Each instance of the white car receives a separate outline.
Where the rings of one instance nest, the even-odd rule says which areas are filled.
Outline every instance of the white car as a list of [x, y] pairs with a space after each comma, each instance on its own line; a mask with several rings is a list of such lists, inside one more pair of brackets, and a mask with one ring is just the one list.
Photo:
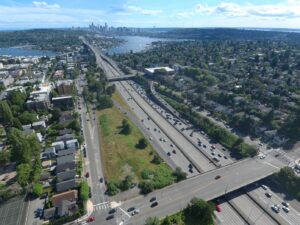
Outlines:
[[262, 155], [259, 156], [260, 159], [264, 159], [266, 156], [262, 154]]
[[274, 212], [279, 213], [280, 211], [280, 207], [277, 206], [279, 205], [272, 205], [271, 207], [273, 211], [276, 211]]
[[135, 209], [131, 214], [133, 216], [137, 214], [139, 214], [140, 210], [139, 209]]
[[265, 190], [267, 190], [269, 188], [265, 185], [261, 185], [261, 187]]
[[282, 208], [287, 214], [290, 210], [288, 207], [284, 206]]

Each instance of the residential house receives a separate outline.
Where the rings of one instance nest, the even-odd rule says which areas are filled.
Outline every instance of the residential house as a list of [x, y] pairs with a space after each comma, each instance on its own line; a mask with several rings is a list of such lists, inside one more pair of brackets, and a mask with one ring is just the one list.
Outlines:
[[59, 192], [63, 192], [68, 190], [73, 189], [77, 187], [76, 180], [74, 179], [70, 179], [72, 180], [68, 180], [61, 182], [56, 183], [56, 191]]
[[75, 179], [76, 174], [76, 170], [75, 169], [73, 170], [69, 170], [58, 173], [57, 174], [57, 181], [60, 182], [68, 180]]

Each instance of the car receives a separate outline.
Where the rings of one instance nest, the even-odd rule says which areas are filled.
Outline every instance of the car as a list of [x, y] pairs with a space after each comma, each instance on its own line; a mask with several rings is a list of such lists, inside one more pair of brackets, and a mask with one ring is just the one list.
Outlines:
[[188, 166], [189, 168], [193, 168], [193, 164], [192, 166], [191, 162]]
[[204, 145], [202, 146], [205, 148], [208, 146]]
[[104, 180], [102, 176], [99, 180], [101, 184], [102, 183], [103, 183]]
[[174, 153], [172, 154], [176, 154], [176, 150], [174, 148], [172, 152]]
[[89, 178], [89, 172], [86, 172], [85, 177], [88, 178]]
[[211, 152], [211, 155], [215, 155], [215, 152]]
[[213, 144], [211, 147], [212, 149], [216, 149], [216, 148]]
[[118, 209], [114, 208], [112, 209], [107, 213], [111, 214], [114, 214], [117, 210]]
[[133, 216], [137, 214], [139, 214], [140, 210], [138, 209], [134, 210], [131, 214]]
[[286, 207], [289, 207], [289, 203], [285, 202], [282, 202], [282, 205]]
[[158, 202], [156, 201], [151, 204], [151, 208], [156, 207], [158, 204]]
[[156, 201], [156, 197], [152, 197], [150, 200], [150, 202], [152, 202]]
[[168, 154], [166, 155], [171, 156], [171, 153], [169, 152], [166, 153]]
[[224, 159], [228, 159], [228, 157], [224, 155]]
[[87, 217], [89, 218], [85, 221], [89, 223], [90, 222], [91, 222], [95, 221], [95, 217], [93, 216], [89, 216], [91, 217]]
[[106, 220], [110, 220], [114, 218], [114, 217], [113, 213], [111, 216], [110, 214], [107, 218], [106, 216]]
[[217, 180], [221, 178], [220, 174], [219, 176], [218, 174], [215, 178], [215, 180]]
[[174, 146], [171, 142], [170, 147], [174, 147]]
[[265, 185], [261, 185], [261, 187], [265, 190], [267, 190], [269, 188]]
[[261, 156], [258, 158], [263, 159], [267, 156], [263, 155], [259, 155]]
[[268, 192], [266, 192], [265, 195], [269, 198], [273, 197], [272, 196], [272, 194]]
[[189, 172], [192, 173], [193, 173], [193, 169], [191, 168], [189, 168]]
[[127, 212], [131, 212], [135, 210], [135, 207], [131, 207], [127, 209]]
[[277, 213], [279, 213], [280, 209], [277, 205], [276, 206], [275, 204], [271, 206], [271, 209]]
[[218, 204], [217, 203], [215, 207], [217, 212], [221, 212], [222, 211], [220, 205]]
[[291, 210], [287, 207], [285, 206], [282, 207], [283, 211], [285, 211], [287, 213]]

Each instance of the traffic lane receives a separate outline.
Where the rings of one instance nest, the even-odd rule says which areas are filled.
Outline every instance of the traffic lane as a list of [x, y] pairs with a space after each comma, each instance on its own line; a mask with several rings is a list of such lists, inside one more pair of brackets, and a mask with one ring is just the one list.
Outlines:
[[137, 93], [125, 82], [123, 82], [124, 86], [129, 90], [132, 96], [139, 104], [143, 106], [144, 110], [149, 114], [151, 118], [155, 120], [156, 123], [160, 125], [160, 126], [171, 138], [176, 145], [180, 147], [181, 151], [184, 151], [188, 156], [189, 154], [189, 160], [193, 162], [193, 164], [196, 164], [197, 168], [200, 168], [200, 170], [205, 171], [211, 170], [215, 168], [213, 164], [211, 164], [207, 158], [200, 153], [199, 152], [185, 137], [171, 125], [156, 111]]
[[[142, 121], [143, 119], [143, 125], [151, 134], [149, 138], [155, 139], [155, 142], [160, 146], [163, 151], [165, 155], [168, 155], [168, 151], [171, 154], [169, 158], [173, 161], [176, 166], [180, 167], [183, 171], [187, 173], [188, 177], [190, 177], [198, 174], [197, 170], [193, 170], [193, 173], [190, 173], [189, 168], [190, 161], [182, 154], [176, 146], [167, 136], [163, 131], [161, 131], [159, 127], [154, 123], [152, 119], [148, 119], [148, 115], [137, 105], [135, 101], [131, 100], [130, 101], [131, 97], [123, 87], [118, 83], [116, 85], [121, 94], [123, 98], [134, 112], [137, 117]], [[164, 141], [166, 142], [159, 140], [163, 138], [167, 141]], [[176, 154], [175, 155], [172, 151], [175, 149]], [[173, 149], [171, 148], [171, 144], [173, 145]]]
[[[293, 224], [298, 225], [300, 221], [300, 215], [293, 207], [289, 206], [289, 210], [290, 210], [288, 213], [283, 210], [282, 207], [283, 207], [282, 202], [284, 202], [284, 200], [282, 199], [269, 189], [265, 190], [261, 187], [256, 187], [253, 185], [251, 185], [251, 191], [248, 192], [255, 194], [252, 196], [256, 196], [264, 205], [264, 207], [270, 208], [273, 204], [275, 204], [279, 205], [281, 209], [279, 213], [272, 212], [274, 215], [275, 216], [277, 217], [277, 215], [281, 216], [283, 220], [285, 220], [287, 224]], [[271, 193], [273, 197], [269, 198], [266, 195], [266, 193]]]
[[[183, 133], [187, 139], [188, 139], [192, 142], [197, 146], [198, 145], [199, 147], [199, 151], [206, 152], [207, 156], [209, 156], [212, 161], [214, 157], [216, 162], [217, 161], [222, 165], [227, 165], [233, 163], [233, 162], [227, 155], [224, 159], [223, 154], [217, 147], [213, 152], [207, 152], [207, 149], [202, 148], [197, 144], [199, 144], [199, 141], [205, 145], [210, 147], [211, 146], [208, 140], [204, 137], [198, 132], [193, 129], [187, 129], [194, 126], [189, 124], [185, 124], [179, 117], [179, 119], [175, 118], [160, 106], [155, 103], [147, 97], [146, 92], [138, 85], [132, 82], [130, 82], [131, 86], [136, 89], [137, 92], [159, 113], [170, 123], [176, 128], [177, 128], [179, 132]], [[177, 122], [174, 126], [174, 120], [179, 122]], [[224, 148], [222, 146], [218, 144], [218, 147]]]
[[86, 107], [83, 103], [82, 107], [81, 114], [83, 130], [86, 146], [86, 151], [88, 159], [88, 164], [91, 182], [92, 184], [92, 199], [94, 204], [97, 204], [106, 200], [106, 196], [104, 195], [105, 189], [105, 188], [104, 184], [100, 184], [100, 177], [104, 177], [98, 172], [102, 171], [101, 162], [102, 161], [98, 158], [98, 154], [100, 154], [99, 144], [99, 140], [98, 137], [92, 140], [93, 135], [92, 134], [92, 127], [87, 120]]
[[228, 202], [224, 202], [220, 204], [221, 212], [219, 212], [215, 211], [215, 215], [219, 223], [217, 224], [226, 225], [238, 225], [245, 224], [245, 222], [242, 217], [240, 217], [236, 211], [230, 206]]
[[245, 215], [246, 220], [250, 222], [251, 224], [264, 225], [273, 225], [277, 223], [258, 206], [254, 201], [250, 199], [247, 195], [240, 191], [235, 191], [235, 192], [228, 195], [230, 201], [238, 211], [241, 211], [241, 215]]
[[[154, 208], [150, 208], [149, 197], [139, 197], [127, 201], [123, 203], [122, 207], [127, 208], [134, 206], [146, 209], [147, 210], [142, 210], [138, 216], [132, 218], [134, 225], [136, 220], [140, 222], [140, 221], [150, 216], [157, 216], [161, 218], [179, 211], [187, 205], [194, 196], [206, 200], [210, 200], [231, 191], [231, 190], [239, 188], [251, 182], [258, 180], [267, 175], [269, 175], [278, 170], [271, 166], [252, 159], [248, 159], [234, 164], [230, 166], [220, 168], [200, 175], [179, 183], [151, 193], [151, 196], [156, 196], [159, 205]], [[222, 177], [217, 180], [215, 179], [218, 174]], [[259, 174], [261, 175], [260, 177], [256, 176]], [[134, 219], [139, 218], [141, 219]]]

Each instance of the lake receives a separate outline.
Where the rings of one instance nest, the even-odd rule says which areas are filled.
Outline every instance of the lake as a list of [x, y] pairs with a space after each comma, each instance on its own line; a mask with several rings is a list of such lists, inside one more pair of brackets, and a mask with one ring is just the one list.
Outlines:
[[107, 50], [106, 52], [110, 55], [115, 54], [127, 53], [131, 51], [135, 52], [139, 52], [142, 51], [151, 46], [151, 43], [161, 41], [176, 41], [174, 40], [166, 39], [154, 38], [139, 36], [117, 36], [116, 38], [122, 39], [126, 41], [120, 45]]
[[24, 48], [14, 47], [10, 47], [8, 48], [0, 48], [0, 55], [7, 55], [15, 57], [20, 56], [30, 57], [28, 56], [36, 57], [48, 56], [50, 57], [58, 55], [56, 53], [52, 51], [36, 50]]

